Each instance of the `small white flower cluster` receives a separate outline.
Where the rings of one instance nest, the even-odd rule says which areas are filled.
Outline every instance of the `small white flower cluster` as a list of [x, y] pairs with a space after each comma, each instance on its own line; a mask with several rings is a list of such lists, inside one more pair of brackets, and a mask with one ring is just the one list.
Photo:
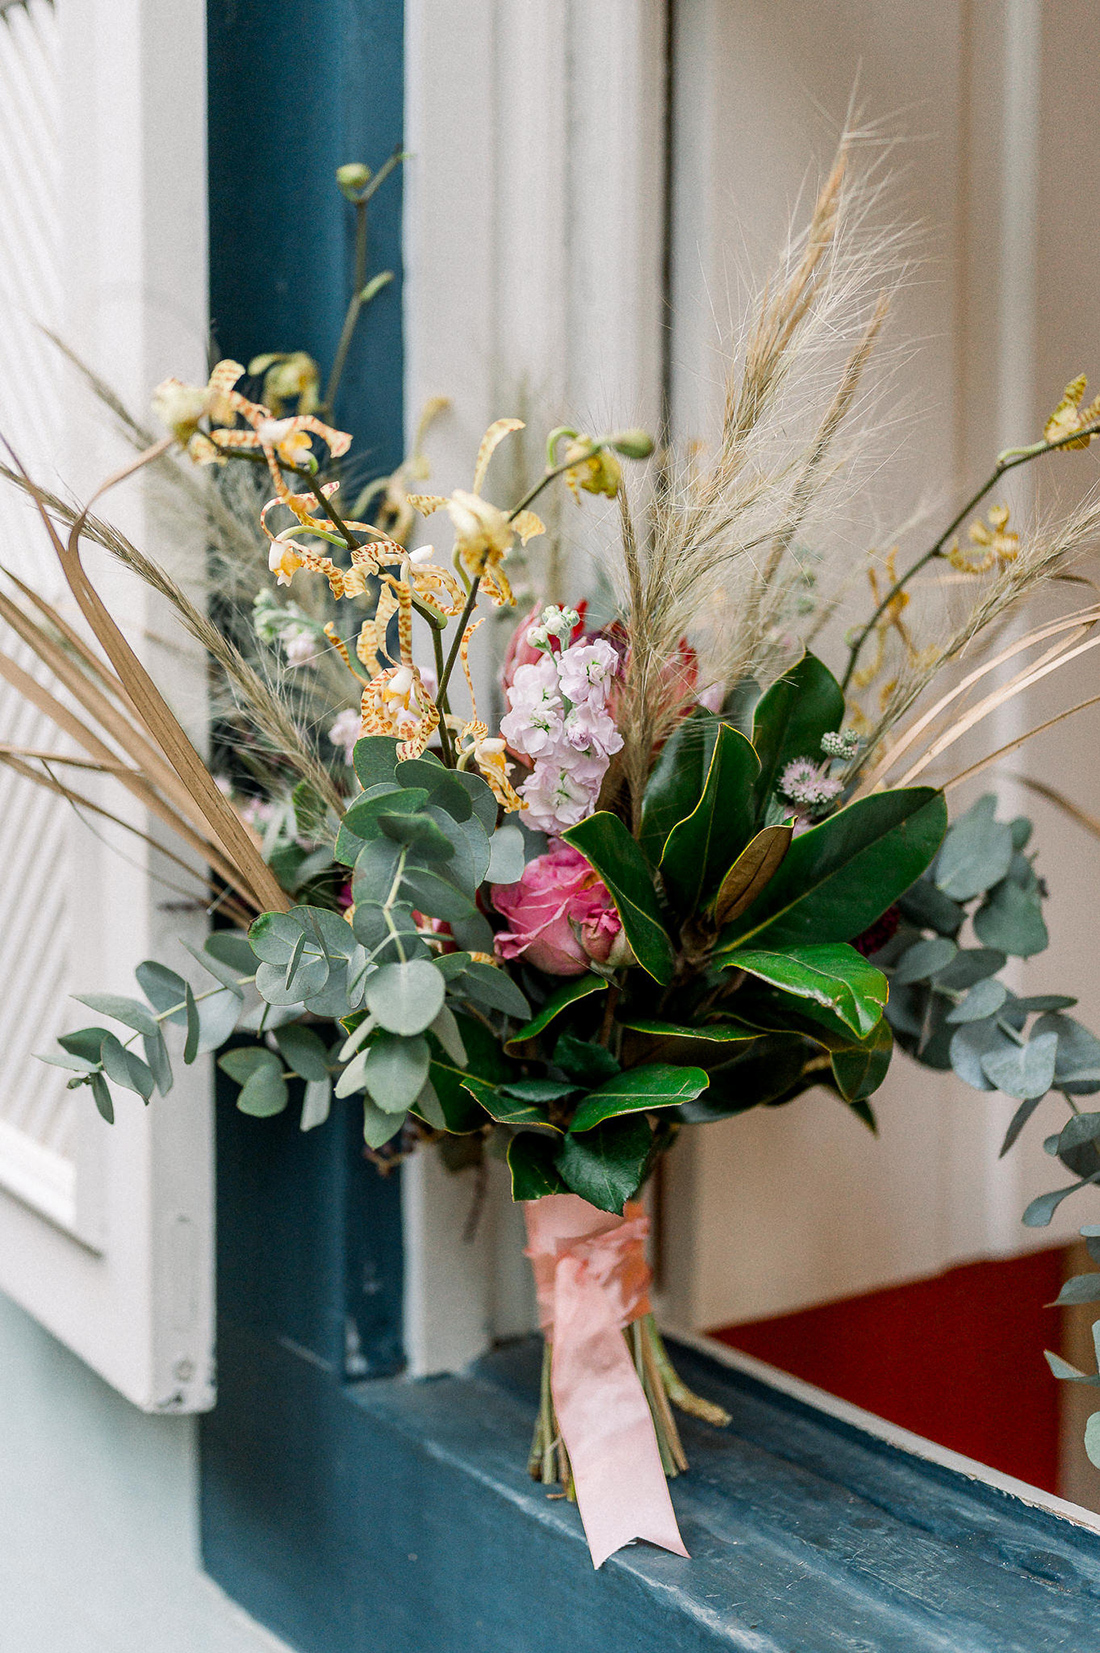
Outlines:
[[339, 713], [329, 729], [328, 738], [332, 744], [344, 748], [345, 760], [348, 765], [352, 765], [354, 748], [359, 737], [361, 715], [358, 709], [347, 708]]
[[[539, 661], [517, 667], [507, 693], [509, 709], [499, 728], [512, 750], [534, 760], [534, 771], [518, 790], [527, 806], [526, 819], [530, 825], [552, 834], [580, 821], [593, 810], [611, 757], [624, 744], [606, 705], [619, 662], [615, 648], [603, 638], [567, 645], [579, 618], [573, 609], [548, 609], [527, 634], [527, 642], [543, 651]], [[555, 652], [551, 638], [561, 646]]]
[[282, 645], [288, 666], [297, 667], [312, 663], [321, 645], [322, 631], [296, 603], [280, 604], [269, 590], [264, 589], [256, 597], [253, 607], [253, 623], [258, 638], [269, 645], [277, 641]]
[[861, 737], [853, 730], [836, 732], [828, 732], [821, 737], [821, 750], [827, 757], [848, 760], [855, 756], [861, 744]]

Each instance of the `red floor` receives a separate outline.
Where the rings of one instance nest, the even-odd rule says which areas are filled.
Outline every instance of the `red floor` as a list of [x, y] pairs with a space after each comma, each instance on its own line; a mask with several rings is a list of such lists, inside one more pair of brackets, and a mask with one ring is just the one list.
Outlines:
[[727, 1343], [921, 1435], [1049, 1491], [1057, 1491], [1059, 1444], [1059, 1389], [1043, 1357], [1043, 1348], [1059, 1348], [1060, 1311], [1046, 1307], [1057, 1295], [1065, 1273], [1064, 1252], [1060, 1247], [1019, 1258], [960, 1266], [936, 1277], [761, 1321], [721, 1328], [713, 1334]]

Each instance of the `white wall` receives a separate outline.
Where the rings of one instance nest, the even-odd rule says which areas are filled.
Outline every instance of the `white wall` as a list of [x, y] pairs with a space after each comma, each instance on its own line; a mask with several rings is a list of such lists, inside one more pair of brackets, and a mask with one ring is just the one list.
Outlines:
[[228, 1600], [198, 1569], [196, 1419], [143, 1414], [15, 1305], [0, 1296], [0, 1653], [268, 1653], [284, 1647]]

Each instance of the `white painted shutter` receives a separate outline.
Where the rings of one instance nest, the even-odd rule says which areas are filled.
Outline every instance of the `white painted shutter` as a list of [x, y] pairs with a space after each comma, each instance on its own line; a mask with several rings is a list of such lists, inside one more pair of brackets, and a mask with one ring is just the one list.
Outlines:
[[[147, 1108], [124, 1092], [113, 1128], [98, 1119], [87, 1091], [67, 1092], [63, 1072], [34, 1060], [59, 1031], [92, 1018], [66, 996], [77, 991], [132, 991], [133, 965], [153, 953], [175, 963], [174, 937], [201, 934], [201, 916], [164, 911], [154, 853], [139, 839], [80, 821], [71, 808], [5, 770], [0, 773], [0, 1286], [135, 1402], [148, 1410], [194, 1410], [212, 1403], [212, 1183], [210, 1073], [202, 1067], [181, 1073], [172, 1094]], [[200, 379], [205, 368], [205, 37], [203, 0], [27, 0], [0, 13], [0, 428], [32, 475], [51, 488], [85, 497], [129, 455], [110, 423], [40, 328], [52, 328], [138, 412], [146, 408], [150, 387], [169, 372]], [[86, 559], [134, 642], [202, 737], [202, 671], [157, 639], [165, 630], [145, 591], [93, 556]], [[1, 559], [53, 600], [64, 591], [56, 560], [32, 511], [6, 483], [0, 491]], [[141, 489], [130, 485], [105, 502], [104, 513], [141, 546], [170, 562], [202, 556], [202, 536], [158, 520]], [[0, 689], [0, 740], [58, 750], [50, 725], [5, 687]], [[124, 807], [126, 818], [146, 831], [148, 820]], [[102, 802], [119, 807], [103, 782]]]

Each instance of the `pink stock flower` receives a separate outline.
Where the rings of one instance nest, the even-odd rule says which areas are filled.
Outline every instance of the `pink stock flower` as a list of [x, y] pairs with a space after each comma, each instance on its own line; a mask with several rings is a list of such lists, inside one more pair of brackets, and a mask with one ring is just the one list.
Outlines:
[[583, 856], [567, 844], [559, 843], [552, 850], [528, 863], [518, 883], [491, 887], [493, 905], [508, 920], [509, 928], [495, 937], [496, 954], [505, 961], [522, 956], [536, 968], [557, 976], [581, 975], [592, 961], [617, 967], [629, 961], [630, 954], [620, 921], [606, 886]]

